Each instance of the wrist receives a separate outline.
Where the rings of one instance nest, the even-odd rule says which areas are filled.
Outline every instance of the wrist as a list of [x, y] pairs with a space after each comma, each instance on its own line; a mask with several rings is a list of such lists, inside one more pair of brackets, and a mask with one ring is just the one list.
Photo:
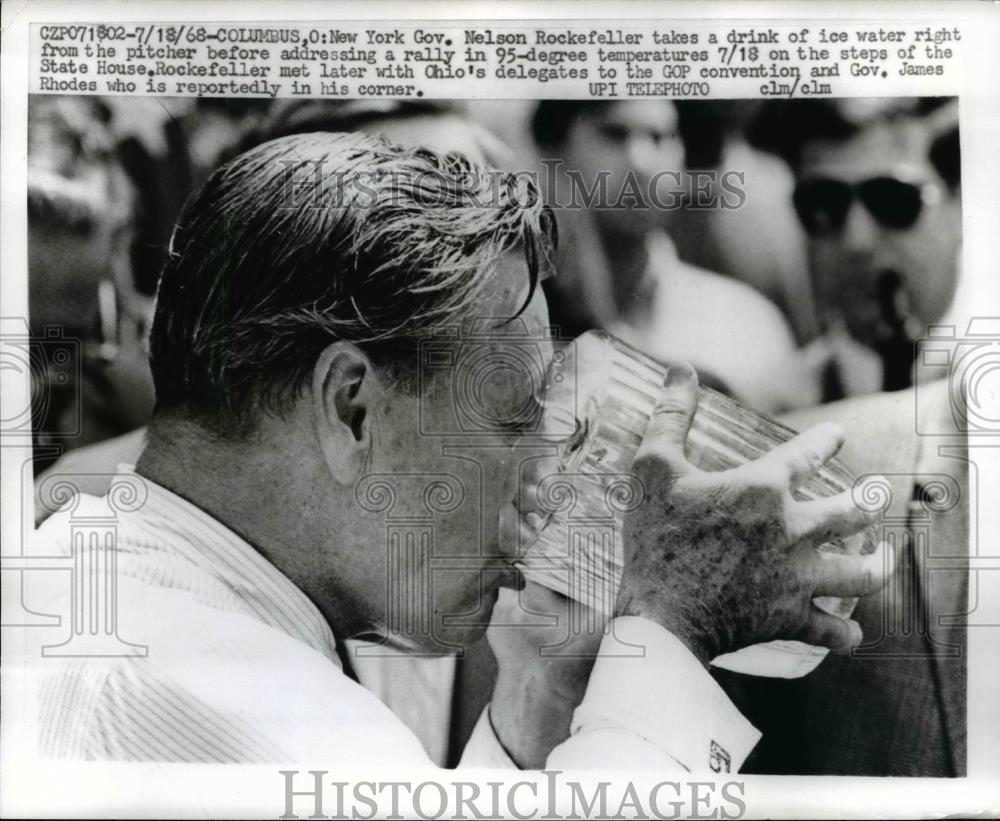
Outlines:
[[508, 667], [499, 671], [489, 710], [490, 721], [497, 739], [518, 766], [525, 769], [538, 769], [543, 767], [552, 749], [569, 737], [573, 711], [582, 699], [589, 671], [581, 672], [579, 659], [556, 658], [552, 659], [537, 659], [531, 662], [519, 664], [515, 670]]
[[708, 667], [712, 659], [719, 655], [718, 644], [709, 632], [699, 628], [687, 615], [665, 607], [660, 603], [652, 604], [626, 596], [621, 596], [614, 617], [636, 617], [643, 618], [658, 624], [680, 640], [703, 666]]

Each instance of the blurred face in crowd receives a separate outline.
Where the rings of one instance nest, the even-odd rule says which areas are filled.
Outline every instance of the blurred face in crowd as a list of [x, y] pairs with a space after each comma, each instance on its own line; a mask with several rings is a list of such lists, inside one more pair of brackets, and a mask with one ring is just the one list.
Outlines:
[[[644, 202], [648, 201], [649, 186], [654, 178], [660, 201], [666, 203], [670, 202], [668, 191], [677, 187], [676, 178], [658, 172], [681, 172], [684, 161], [683, 145], [677, 132], [677, 113], [673, 105], [665, 101], [622, 101], [609, 104], [581, 116], [568, 132], [563, 148], [568, 170], [579, 171], [588, 190], [604, 175], [607, 179], [608, 196], [613, 204], [623, 190], [626, 196], [631, 189], [627, 184], [630, 172], [634, 177]], [[662, 211], [655, 207], [635, 207], [635, 199], [626, 197], [621, 208], [596, 207], [593, 212], [599, 223], [618, 233], [642, 235], [664, 222]]]
[[958, 277], [957, 260], [961, 234], [960, 194], [949, 190], [928, 159], [928, 136], [920, 121], [909, 119], [875, 125], [844, 142], [820, 141], [808, 144], [803, 151], [796, 205], [810, 237], [810, 263], [820, 305], [843, 318], [850, 333], [860, 342], [874, 347], [889, 334], [892, 315], [909, 322], [912, 333], [923, 334], [923, 326], [942, 317], [952, 301]]
[[127, 265], [127, 229], [130, 192], [121, 172], [114, 166], [112, 137], [94, 109], [85, 101], [64, 99], [35, 101], [29, 119], [29, 265], [30, 309], [34, 326], [59, 325], [78, 333], [83, 331], [95, 313], [98, 283]]
[[47, 221], [41, 218], [29, 220], [29, 306], [32, 323], [39, 331], [46, 326], [57, 325], [78, 334], [87, 330], [96, 308], [98, 284], [103, 279], [113, 278], [113, 269], [116, 262], [126, 263], [125, 249], [114, 233], [114, 227], [101, 217], [103, 205], [99, 202], [87, 203], [100, 188], [48, 174], [58, 192], [53, 196], [67, 202], [73, 195], [79, 202], [61, 206], [68, 211], [78, 206], [89, 214], [78, 219]]
[[[81, 390], [83, 404], [79, 435], [66, 442], [73, 447], [128, 431], [146, 422], [152, 407], [153, 391], [142, 337], [152, 314], [152, 302], [134, 289], [129, 258], [134, 191], [115, 160], [113, 138], [102, 117], [86, 100], [70, 99], [35, 102], [29, 120], [28, 205], [29, 320], [36, 335], [51, 327], [81, 341], [82, 375], [89, 381]], [[45, 420], [43, 429], [77, 429], [74, 417], [63, 421]], [[73, 406], [67, 410], [71, 416], [81, 411]]]

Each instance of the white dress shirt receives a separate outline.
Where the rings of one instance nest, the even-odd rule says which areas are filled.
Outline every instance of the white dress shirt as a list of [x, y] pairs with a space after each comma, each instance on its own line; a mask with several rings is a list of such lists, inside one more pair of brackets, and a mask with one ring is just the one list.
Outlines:
[[[116, 527], [117, 631], [122, 641], [147, 648], [143, 656], [34, 659], [39, 701], [39, 751], [43, 756], [96, 760], [204, 762], [283, 762], [314, 761], [363, 767], [428, 766], [432, 762], [417, 735], [375, 695], [343, 672], [332, 632], [313, 602], [244, 540], [192, 504], [144, 478], [148, 496], [138, 511], [118, 514]], [[603, 640], [584, 699], [574, 714], [571, 736], [553, 751], [547, 765], [556, 768], [597, 767], [684, 771], [736, 771], [760, 737], [681, 642], [652, 621], [633, 617], [614, 620], [614, 632]], [[83, 495], [72, 511], [54, 514], [37, 533], [45, 555], [70, 554], [71, 528], [108, 513], [105, 500]], [[461, 765], [507, 768], [515, 766], [493, 733], [486, 710], [466, 747]], [[450, 703], [450, 688], [439, 675], [396, 682], [391, 691], [413, 699], [415, 690], [446, 690], [422, 694], [424, 703]], [[79, 607], [66, 573], [48, 573], [57, 590], [34, 605], [68, 618], [72, 606]]]

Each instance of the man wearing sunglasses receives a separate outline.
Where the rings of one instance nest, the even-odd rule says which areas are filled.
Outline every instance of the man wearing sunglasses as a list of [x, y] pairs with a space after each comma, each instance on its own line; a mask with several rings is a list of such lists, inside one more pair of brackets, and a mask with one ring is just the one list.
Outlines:
[[[938, 99], [803, 101], [774, 108], [763, 119], [777, 137], [777, 148], [790, 162], [797, 176], [793, 205], [808, 239], [810, 268], [822, 321], [833, 339], [856, 342], [834, 346], [842, 353], [827, 374], [826, 398], [878, 389], [897, 390], [912, 384], [913, 341], [925, 334], [927, 324], [942, 321], [954, 300], [958, 278], [957, 260], [961, 236], [960, 163], [956, 102]], [[858, 374], [866, 358], [864, 349], [873, 352], [875, 379], [866, 387], [859, 386]]]
[[[811, 268], [834, 352], [827, 386], [856, 394], [862, 353], [873, 359], [878, 376], [862, 395], [796, 413], [783, 420], [798, 429], [822, 418], [840, 423], [853, 434], [842, 456], [860, 474], [878, 471], [889, 479], [885, 530], [895, 541], [900, 570], [884, 594], [861, 601], [855, 612], [867, 640], [850, 659], [827, 659], [813, 674], [789, 683], [718, 674], [730, 698], [763, 731], [763, 739], [744, 768], [748, 773], [947, 777], [966, 773], [966, 628], [958, 614], [969, 612], [967, 556], [970, 550], [970, 474], [957, 435], [963, 422], [949, 405], [950, 381], [921, 381], [919, 391], [910, 387], [915, 341], [932, 321], [966, 327], [970, 315], [957, 286], [960, 219], [957, 111], [948, 100], [797, 101], [768, 107], [758, 122], [758, 142], [766, 130], [797, 173], [794, 205], [809, 239]], [[948, 485], [947, 500], [933, 502], [931, 487]], [[918, 429], [940, 431], [943, 438], [916, 434]]]

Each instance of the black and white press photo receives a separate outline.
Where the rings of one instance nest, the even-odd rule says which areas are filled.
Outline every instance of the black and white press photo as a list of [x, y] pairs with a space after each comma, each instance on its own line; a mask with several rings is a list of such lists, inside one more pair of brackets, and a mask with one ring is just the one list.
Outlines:
[[[205, 805], [184, 815], [260, 813], [285, 817], [804, 817], [840, 784], [867, 785], [880, 814], [895, 816], [908, 784], [957, 811], [963, 783], [986, 801], [977, 661], [997, 608], [989, 566], [989, 447], [995, 448], [998, 319], [983, 288], [982, 181], [982, 135], [957, 68], [971, 27], [935, 20], [707, 20], [500, 20], [182, 21], [175, 10], [161, 22], [31, 23], [31, 92], [21, 98], [22, 171], [4, 183], [5, 207], [23, 215], [19, 292], [7, 281], [4, 311], [4, 662], [24, 759], [71, 775], [156, 772], [157, 791], [205, 776]], [[207, 797], [245, 774], [252, 792], [225, 805]], [[817, 787], [778, 811], [772, 784]], [[136, 812], [172, 815], [150, 792]], [[108, 807], [132, 806], [108, 785]], [[863, 792], [842, 797], [858, 813]]]

